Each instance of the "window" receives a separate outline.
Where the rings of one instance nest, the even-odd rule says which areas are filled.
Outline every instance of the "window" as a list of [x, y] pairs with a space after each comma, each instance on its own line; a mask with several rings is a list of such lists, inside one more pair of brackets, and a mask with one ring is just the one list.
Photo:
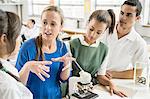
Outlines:
[[[121, 3], [122, 5], [125, 0], [102, 0], [104, 1], [100, 0], [96, 0], [96, 9], [101, 9], [105, 10], [109, 9], [113, 9], [116, 15], [116, 19], [118, 19], [119, 15], [118, 11], [119, 13], [120, 11], [120, 9]], [[150, 25], [150, 0], [138, 0], [141, 2], [143, 9], [141, 14], [142, 20], [142, 24], [145, 25]]]
[[65, 17], [68, 18], [84, 18], [84, 0], [60, 0], [59, 5], [62, 10], [63, 10], [64, 14]]
[[32, 8], [33, 12], [32, 13], [33, 16], [40, 16], [44, 8], [50, 4], [50, 0], [32, 0], [32, 6], [33, 4]]
[[[85, 26], [86, 17], [88, 17], [85, 12], [85, 6], [84, 4], [86, 0], [56, 0], [58, 6], [62, 9], [64, 14], [65, 20], [70, 20], [65, 24], [69, 24], [69, 27], [72, 24], [77, 24], [77, 21], [80, 21], [81, 28], [84, 24]], [[93, 4], [89, 5], [91, 6], [90, 11], [90, 13], [94, 11], [94, 10], [101, 9], [105, 10], [109, 9], [113, 9], [116, 15], [116, 20], [117, 20], [119, 16], [120, 8], [121, 4], [126, 0], [90, 0], [88, 1]], [[29, 10], [31, 9], [31, 13], [30, 16], [39, 17], [44, 8], [50, 4], [50, 0], [31, 0], [31, 8]], [[143, 6], [143, 10], [141, 15], [142, 17], [142, 23], [145, 24], [149, 24], [150, 26], [150, 0], [140, 0]]]
[[104, 1], [100, 0], [96, 0], [96, 9], [106, 10], [111, 9], [113, 9], [114, 13], [115, 11], [116, 16], [116, 20], [117, 20], [119, 16], [120, 9], [121, 3], [122, 5], [125, 0], [102, 0]]
[[150, 25], [150, 0], [141, 0], [141, 1], [143, 5], [143, 18], [142, 16], [143, 20], [142, 22], [143, 24], [144, 25]]

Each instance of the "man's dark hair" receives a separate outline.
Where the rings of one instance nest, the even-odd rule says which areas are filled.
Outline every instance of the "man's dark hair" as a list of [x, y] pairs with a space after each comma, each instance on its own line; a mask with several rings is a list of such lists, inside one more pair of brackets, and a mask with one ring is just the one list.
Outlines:
[[126, 0], [122, 5], [122, 6], [126, 4], [126, 5], [135, 6], [136, 6], [136, 16], [139, 16], [140, 15], [142, 10], [142, 6], [139, 0]]

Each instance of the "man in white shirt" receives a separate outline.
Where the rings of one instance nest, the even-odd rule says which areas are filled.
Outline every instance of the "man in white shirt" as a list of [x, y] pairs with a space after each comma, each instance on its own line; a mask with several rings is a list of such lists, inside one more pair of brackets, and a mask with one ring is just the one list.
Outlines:
[[[134, 29], [133, 27], [136, 21], [140, 19], [140, 14], [142, 9], [141, 2], [140, 4], [139, 0], [126, 0], [121, 7], [120, 15], [119, 17], [119, 21], [116, 26], [116, 32], [115, 30], [113, 34], [106, 34], [104, 37], [105, 41], [108, 46], [109, 50], [109, 57], [108, 61], [107, 72], [106, 76], [109, 78], [113, 77], [114, 78], [133, 78], [134, 70], [134, 65], [137, 61], [142, 62], [148, 62], [148, 56], [147, 52], [146, 43], [141, 37]], [[142, 71], [142, 69], [138, 69], [137, 73], [140, 75]]]

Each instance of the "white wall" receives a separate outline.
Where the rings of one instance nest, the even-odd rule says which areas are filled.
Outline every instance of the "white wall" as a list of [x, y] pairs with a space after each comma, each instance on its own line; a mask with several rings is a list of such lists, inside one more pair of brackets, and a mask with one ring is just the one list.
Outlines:
[[143, 27], [140, 23], [136, 23], [135, 26], [136, 31], [142, 36], [145, 36], [150, 37], [150, 27]]
[[15, 13], [19, 15], [20, 17], [21, 19], [22, 17], [21, 11], [22, 12], [21, 10], [22, 4], [18, 3], [14, 4], [12, 3], [8, 3], [10, 4], [0, 4], [0, 9], [4, 10], [5, 11], [10, 11]]
[[23, 19], [21, 20], [26, 21], [32, 14], [32, 5], [31, 7], [32, 3], [32, 0], [22, 0], [23, 8], [22, 6], [22, 11]]
[[135, 30], [145, 39], [148, 44], [150, 44], [150, 27], [144, 27], [139, 23], [141, 22], [139, 22], [135, 24]]

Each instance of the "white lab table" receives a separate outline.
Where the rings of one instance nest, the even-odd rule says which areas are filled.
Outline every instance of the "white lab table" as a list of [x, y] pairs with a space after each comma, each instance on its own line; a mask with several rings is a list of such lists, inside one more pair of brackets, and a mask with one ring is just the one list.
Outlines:
[[149, 99], [150, 97], [150, 88], [145, 88], [147, 87], [139, 85], [135, 85], [133, 80], [121, 79], [114, 79], [112, 80], [116, 85], [116, 87], [120, 90], [124, 91], [128, 97], [126, 98], [122, 98], [116, 95], [112, 95], [112, 97], [108, 91], [108, 88], [107, 88], [103, 86], [98, 85], [94, 86], [93, 92], [97, 93], [99, 96], [99, 97], [95, 99]]
[[[124, 92], [128, 97], [123, 97], [123, 98], [119, 96], [114, 94], [112, 95], [111, 96], [109, 92], [109, 88], [107, 85], [107, 87], [97, 84], [99, 85], [95, 85], [92, 91], [93, 92], [99, 95], [100, 96], [95, 99], [150, 99], [150, 88], [143, 86], [139, 85], [135, 85], [133, 80], [129, 79], [112, 79], [112, 80], [118, 89], [119, 90]], [[72, 85], [70, 89], [71, 90], [73, 90], [74, 89]], [[76, 99], [76, 98], [71, 96], [71, 98], [69, 99]], [[74, 83], [78, 82], [77, 80], [75, 81], [74, 79]], [[64, 97], [63, 99], [65, 99]]]

